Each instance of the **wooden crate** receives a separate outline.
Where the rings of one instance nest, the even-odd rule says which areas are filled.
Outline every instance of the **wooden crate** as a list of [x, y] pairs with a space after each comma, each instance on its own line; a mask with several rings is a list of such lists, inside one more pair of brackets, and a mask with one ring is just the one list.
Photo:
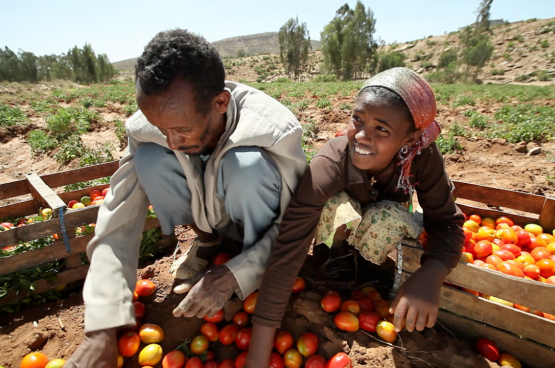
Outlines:
[[[496, 341], [501, 351], [511, 353], [526, 366], [542, 368], [555, 367], [555, 321], [492, 302], [487, 299], [470, 294], [458, 289], [444, 285], [441, 290], [439, 322], [459, 337], [473, 339], [483, 336]], [[482, 217], [496, 217], [507, 215], [517, 224], [523, 226], [528, 223], [539, 223], [546, 232], [551, 232], [555, 226], [555, 199], [541, 196], [454, 181], [455, 188], [454, 195], [459, 206], [467, 215], [476, 213]], [[457, 266], [447, 277], [445, 282], [496, 297], [537, 310], [555, 315], [555, 285], [515, 277], [460, 261]], [[402, 243], [402, 271], [401, 284], [420, 267], [420, 260], [423, 250], [417, 241], [406, 239]], [[464, 199], [487, 204], [489, 208], [482, 208], [458, 203]], [[505, 212], [504, 207], [529, 213], [529, 215], [517, 215]]]
[[[6, 205], [0, 207], [0, 219], [14, 218], [36, 214], [40, 208], [50, 207], [53, 212], [52, 219], [0, 232], [0, 247], [5, 247], [42, 238], [57, 233], [60, 241], [43, 248], [29, 251], [0, 259], [0, 276], [19, 271], [60, 259], [67, 259], [66, 270], [57, 274], [55, 281], [39, 280], [34, 284], [34, 290], [24, 291], [11, 291], [0, 299], [0, 306], [37, 294], [43, 293], [62, 285], [84, 279], [87, 273], [88, 265], [82, 266], [80, 253], [86, 251], [86, 246], [94, 234], [79, 237], [75, 237], [75, 228], [96, 222], [99, 205], [76, 209], [67, 209], [66, 203], [72, 199], [79, 199], [94, 189], [103, 190], [108, 184], [100, 185], [89, 188], [58, 194], [54, 192], [53, 188], [84, 181], [110, 176], [118, 169], [118, 161], [113, 161], [108, 163], [52, 174], [41, 176], [31, 173], [24, 179], [0, 185], [0, 199], [7, 199], [28, 194], [32, 194], [32, 199]], [[60, 217], [63, 217], [65, 227], [71, 252], [67, 252], [62, 234]], [[147, 218], [144, 229], [146, 231], [160, 226], [158, 219]], [[162, 239], [160, 245], [167, 247], [171, 245], [172, 237]]]

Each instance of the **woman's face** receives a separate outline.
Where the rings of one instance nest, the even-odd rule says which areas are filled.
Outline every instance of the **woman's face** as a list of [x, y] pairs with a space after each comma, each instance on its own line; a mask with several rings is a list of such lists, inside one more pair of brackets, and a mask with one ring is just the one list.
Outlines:
[[347, 133], [352, 160], [354, 165], [361, 170], [365, 170], [371, 175], [376, 175], [388, 167], [400, 149], [406, 145], [413, 146], [421, 131], [412, 129], [413, 124], [407, 110], [380, 100], [371, 93], [362, 93], [357, 97], [350, 121], [347, 128]]

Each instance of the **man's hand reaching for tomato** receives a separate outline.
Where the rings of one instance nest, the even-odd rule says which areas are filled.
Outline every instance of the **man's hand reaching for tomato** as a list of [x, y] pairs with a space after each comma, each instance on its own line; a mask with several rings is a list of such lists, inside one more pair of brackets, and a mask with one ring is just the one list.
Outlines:
[[404, 328], [412, 332], [415, 328], [419, 331], [423, 331], [425, 327], [433, 327], [436, 322], [438, 313], [440, 292], [441, 286], [448, 273], [447, 267], [439, 261], [430, 257], [403, 285], [400, 289], [395, 298], [390, 309], [390, 313], [394, 315], [394, 320], [395, 330], [398, 332]]
[[182, 284], [174, 288], [174, 291], [179, 294], [188, 292], [188, 294], [182, 302], [174, 309], [173, 314], [176, 318], [182, 316], [189, 317], [195, 316], [201, 318], [206, 315], [211, 316], [223, 308], [225, 304], [239, 287], [239, 286], [233, 274], [226, 265], [212, 267], [196, 275], [192, 278], [183, 282]]

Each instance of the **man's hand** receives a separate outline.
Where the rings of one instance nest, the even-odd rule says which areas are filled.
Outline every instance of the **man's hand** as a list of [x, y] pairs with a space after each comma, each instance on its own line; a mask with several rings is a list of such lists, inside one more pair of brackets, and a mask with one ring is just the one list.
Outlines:
[[108, 329], [87, 333], [83, 341], [67, 362], [64, 365], [65, 368], [89, 368], [93, 367], [98, 368], [113, 368], [117, 367], [117, 357], [118, 355], [116, 329]]
[[239, 286], [233, 274], [226, 265], [212, 267], [196, 275], [182, 284], [174, 288], [175, 293], [184, 293], [189, 291], [188, 295], [184, 299], [173, 312], [174, 317], [186, 316], [202, 318], [206, 315], [211, 316], [223, 308], [225, 304], [230, 298]]
[[406, 281], [400, 289], [395, 298], [390, 309], [390, 313], [394, 315], [394, 320], [395, 330], [398, 332], [405, 328], [412, 333], [415, 327], [418, 331], [423, 331], [425, 327], [433, 327], [436, 322], [438, 313], [440, 292], [441, 286], [448, 273], [447, 268], [438, 260], [430, 258]]

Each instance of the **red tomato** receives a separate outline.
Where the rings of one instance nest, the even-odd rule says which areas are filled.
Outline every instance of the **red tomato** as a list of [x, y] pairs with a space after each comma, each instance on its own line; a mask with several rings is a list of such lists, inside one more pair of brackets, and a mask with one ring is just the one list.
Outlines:
[[550, 253], [546, 248], [540, 247], [535, 247], [530, 254], [536, 261], [536, 262], [543, 259], [550, 259], [551, 254]]
[[503, 250], [506, 250], [512, 253], [515, 257], [519, 257], [521, 254], [521, 248], [515, 244], [507, 243], [502, 245], [499, 247]]
[[139, 336], [142, 342], [148, 344], [161, 342], [164, 338], [164, 333], [163, 329], [159, 326], [154, 324], [147, 324], [142, 325], [139, 330]]
[[539, 269], [541, 277], [548, 278], [555, 275], [555, 262], [551, 259], [540, 259], [536, 264], [536, 265]]
[[526, 231], [521, 229], [521, 230], [516, 231], [518, 240], [517, 240], [516, 244], [521, 247], [527, 245], [531, 240], [530, 234]]
[[162, 363], [162, 367], [165, 368], [183, 368], [184, 365], [186, 361], [186, 359], [185, 355], [182, 351], [178, 350], [174, 350], [172, 351], [171, 351], [163, 358]]
[[[218, 368], [233, 368], [235, 367], [234, 360], [232, 359], [225, 359], [225, 360], [221, 362], [218, 366]], [[188, 368], [187, 366], [186, 368]]]
[[186, 361], [185, 368], [203, 368], [203, 364], [201, 359], [197, 357], [192, 357]]
[[237, 332], [239, 328], [238, 326], [233, 324], [229, 324], [220, 330], [219, 337], [220, 342], [224, 345], [229, 345], [233, 343], [235, 339]]
[[238, 326], [241, 327], [245, 327], [248, 325], [249, 321], [249, 319], [248, 314], [243, 311], [238, 311], [233, 317], [232, 322]]
[[389, 314], [389, 310], [390, 306], [388, 302], [384, 300], [378, 300], [374, 302], [374, 306], [376, 311], [382, 318], [386, 318]]
[[524, 269], [524, 265], [516, 260], [509, 260], [504, 262], [507, 262], [516, 266], [522, 270]]
[[274, 346], [278, 353], [282, 354], [282, 355], [293, 346], [293, 339], [291, 335], [288, 331], [283, 330], [279, 330], [276, 334], [274, 342]]
[[345, 353], [341, 352], [333, 356], [327, 363], [325, 367], [326, 368], [352, 368], [352, 364], [350, 359]]
[[202, 325], [200, 329], [201, 334], [205, 336], [210, 342], [214, 342], [218, 340], [219, 336], [219, 332], [217, 326], [212, 322], [207, 322]]
[[377, 324], [376, 328], [376, 332], [380, 338], [387, 342], [392, 343], [396, 340], [397, 334], [396, 332], [393, 324], [387, 321], [381, 321]]
[[20, 364], [20, 368], [44, 368], [49, 361], [48, 357], [44, 354], [40, 352], [35, 352], [29, 354], [24, 357]]
[[271, 355], [269, 368], [284, 368], [284, 362], [282, 358], [278, 353], [272, 352]]
[[252, 293], [246, 298], [245, 299], [243, 303], [243, 310], [249, 314], [253, 314], [255, 309], [257, 299], [258, 295], [258, 291], [257, 293], [256, 291]]
[[523, 271], [525, 275], [533, 279], [539, 278], [537, 277], [540, 276], [540, 269], [535, 265], [525, 265]]
[[481, 220], [482, 221], [480, 216], [476, 214], [471, 214], [473, 215], [470, 215], [468, 219], [473, 221], [477, 223], [477, 224], [481, 224]]
[[326, 361], [322, 356], [318, 355], [312, 355], [305, 363], [305, 368], [325, 368], [326, 364]]
[[212, 317], [204, 316], [204, 320], [208, 322], [211, 322], [216, 323], [220, 322], [224, 319], [224, 315], [223, 310], [219, 310], [219, 311], [215, 313]]
[[222, 265], [224, 264], [231, 259], [231, 256], [227, 253], [222, 252], [217, 255], [214, 260], [214, 265]]
[[335, 134], [334, 137], [337, 137], [342, 136], [347, 134], [347, 133], [346, 129], [342, 129], [338, 130]]
[[506, 274], [512, 275], [518, 277], [524, 277], [524, 274], [522, 270], [516, 266], [510, 263], [506, 262], [501, 262], [497, 267], [498, 270]]
[[364, 297], [364, 295], [361, 290], [356, 290], [351, 293], [351, 299], [357, 301]]
[[504, 261], [515, 259], [515, 257], [513, 253], [507, 250], [500, 249], [502, 250], [497, 250], [493, 251], [493, 254], [498, 256]]
[[131, 331], [127, 332], [120, 337], [118, 341], [118, 348], [121, 355], [125, 357], [130, 357], [134, 355], [138, 351], [140, 344], [140, 338], [137, 332]]
[[548, 278], [547, 279], [545, 282], [550, 284], [554, 284], [555, 286], [555, 276], [552, 276]]
[[368, 299], [364, 297], [358, 300], [358, 303], [360, 307], [361, 311], [372, 311], [374, 310], [374, 306], [372, 302]]
[[509, 227], [514, 226], [514, 222], [510, 219], [508, 217], [502, 216], [495, 220], [495, 223], [498, 225], [502, 223], [506, 223]]
[[381, 317], [378, 313], [370, 311], [362, 311], [358, 317], [359, 321], [360, 328], [365, 331], [370, 332], [372, 333], [376, 331], [376, 327], [378, 323], [381, 319]]
[[321, 306], [324, 311], [330, 313], [336, 312], [341, 306], [341, 300], [339, 296], [334, 294], [329, 294], [325, 296], [324, 296], [321, 301]]
[[139, 301], [137, 301], [132, 304], [134, 304], [135, 312], [135, 316], [137, 319], [141, 319], [144, 317], [145, 311], [145, 307], [143, 303]]
[[335, 316], [334, 321], [337, 327], [341, 330], [350, 332], [354, 332], [358, 331], [359, 327], [359, 321], [356, 316], [349, 312], [340, 312]]
[[534, 249], [539, 247], [544, 248], [548, 247], [547, 246], [547, 244], [543, 239], [535, 237], [531, 239], [529, 244], [527, 244], [527, 247], [533, 250]]
[[209, 345], [209, 341], [207, 337], [203, 335], [197, 335], [192, 341], [190, 347], [190, 349], [194, 354], [199, 355], [203, 353], [208, 349]]
[[142, 280], [137, 281], [135, 290], [139, 296], [143, 297], [147, 297], [153, 294], [156, 288], [156, 285], [150, 280], [146, 279], [142, 279]]
[[104, 189], [103, 189], [101, 193], [101, 196], [106, 197], [106, 196], [109, 191], [109, 187]]
[[[244, 328], [240, 330], [236, 333], [235, 340], [236, 345], [240, 350], [247, 351], [250, 345], [251, 335], [251, 328]], [[233, 325], [231, 326], [235, 326], [237, 325]]]
[[214, 361], [215, 359], [215, 354], [211, 351], [206, 351], [205, 354], [205, 362]]
[[93, 200], [97, 197], [101, 196], [101, 194], [100, 190], [95, 189], [90, 192], [89, 197]]
[[246, 358], [248, 353], [247, 351], [244, 351], [238, 355], [235, 361], [235, 368], [241, 368], [244, 366]]
[[[333, 290], [328, 290], [330, 291], [327, 291], [325, 295], [335, 295], [339, 297], [340, 296], [338, 292]], [[363, 292], [364, 294], [364, 290], [363, 288]], [[366, 287], [365, 289], [367, 289]]]
[[301, 335], [297, 343], [297, 348], [301, 355], [308, 358], [309, 357], [316, 353], [319, 343], [318, 337], [312, 333], [308, 332]]
[[306, 285], [304, 279], [301, 277], [297, 277], [293, 286], [292, 291], [294, 293], [298, 293], [302, 292], [305, 288]]
[[486, 240], [480, 240], [474, 247], [475, 254], [479, 257], [486, 257], [490, 255], [492, 251], [492, 245], [490, 241]]
[[340, 310], [342, 311], [346, 311], [350, 312], [355, 315], [358, 315], [360, 312], [360, 307], [357, 301], [353, 300], [348, 300], [342, 303]]
[[495, 342], [489, 339], [485, 338], [479, 338], [476, 343], [476, 350], [483, 356], [492, 362], [496, 362], [499, 358], [499, 350]]
[[218, 363], [214, 361], [208, 361], [204, 364], [204, 368], [218, 368]]
[[300, 353], [296, 350], [294, 349], [290, 349], [284, 354], [283, 358], [285, 367], [290, 368], [300, 368], [300, 367], [302, 363], [302, 357]]

